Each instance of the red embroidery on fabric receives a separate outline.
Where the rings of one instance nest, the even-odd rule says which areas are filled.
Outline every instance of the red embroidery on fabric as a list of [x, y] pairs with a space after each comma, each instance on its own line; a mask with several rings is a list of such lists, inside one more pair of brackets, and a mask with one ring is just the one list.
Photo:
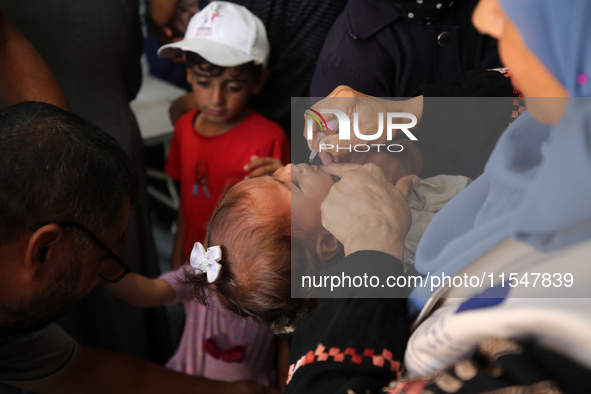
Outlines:
[[[524, 98], [520, 91], [514, 87], [513, 90], [513, 94], [518, 95], [518, 98], [513, 99], [513, 108], [511, 118], [516, 119], [519, 115], [525, 111]], [[506, 77], [511, 78], [513, 77], [507, 68], [493, 70], [499, 72]], [[510, 121], [509, 125], [512, 123]]]
[[365, 358], [371, 360], [372, 365], [383, 368], [388, 368], [395, 373], [400, 370], [400, 362], [393, 360], [393, 353], [387, 349], [383, 349], [381, 354], [376, 355], [375, 349], [364, 349], [358, 353], [357, 349], [350, 347], [346, 348], [342, 353], [338, 347], [332, 347], [326, 353], [326, 347], [320, 343], [314, 351], [309, 351], [289, 367], [287, 383], [290, 382], [294, 374], [300, 367], [316, 362], [324, 362], [329, 361], [338, 362], [342, 362], [346, 361], [346, 356], [350, 356], [350, 362], [357, 364], [362, 364]]
[[361, 364], [363, 360], [363, 356], [358, 354], [353, 354], [351, 358], [351, 361], [356, 364]]
[[381, 356], [373, 356], [372, 359], [373, 365], [381, 367], [384, 367], [384, 358]]
[[393, 356], [392, 352], [386, 349], [384, 349], [382, 353], [382, 354], [386, 360], [391, 361]]
[[340, 349], [334, 347], [329, 350], [329, 355], [334, 356], [340, 353]]
[[390, 370], [394, 372], [395, 371], [399, 371], [400, 369], [400, 363], [396, 361], [391, 361]]

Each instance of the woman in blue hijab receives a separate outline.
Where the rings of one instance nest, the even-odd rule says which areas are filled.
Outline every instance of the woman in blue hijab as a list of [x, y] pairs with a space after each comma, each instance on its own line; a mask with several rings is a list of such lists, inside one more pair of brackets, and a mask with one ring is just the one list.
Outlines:
[[[504, 132], [480, 177], [448, 203], [430, 223], [418, 246], [414, 267], [427, 278], [458, 274], [468, 288], [442, 288], [432, 295], [429, 286], [415, 289], [411, 301], [421, 313], [416, 329], [406, 343], [406, 324], [403, 298], [319, 299], [319, 306], [301, 321], [292, 340], [289, 392], [319, 392], [370, 391], [399, 368], [399, 343], [406, 345], [404, 363], [410, 375], [428, 376], [436, 381], [437, 388], [427, 381], [430, 392], [483, 392], [505, 387], [525, 386], [523, 392], [560, 392], [549, 380], [559, 381], [560, 388], [573, 393], [567, 381], [590, 383], [591, 368], [591, 273], [586, 271], [591, 254], [591, 99], [587, 97], [591, 92], [591, 0], [481, 0], [473, 18], [477, 29], [498, 39], [500, 57], [512, 73], [516, 85], [528, 99], [528, 110]], [[404, 210], [405, 192], [396, 184], [393, 189], [373, 166], [356, 166], [349, 163], [326, 166], [327, 172], [342, 177], [323, 202], [323, 225], [345, 244], [346, 256], [330, 274], [352, 267], [362, 274], [375, 267], [391, 267], [398, 277], [402, 277], [400, 244], [408, 227], [407, 216], [394, 214]], [[481, 344], [489, 344], [490, 363], [479, 371], [477, 358], [468, 361]], [[423, 390], [425, 382], [416, 378], [417, 385], [393, 386], [390, 394]], [[508, 368], [498, 368], [498, 358], [510, 356]], [[479, 389], [471, 385], [473, 377], [481, 377]], [[387, 365], [380, 354], [395, 362]], [[442, 367], [458, 363], [441, 373]]]
[[[591, 3], [587, 0], [481, 0], [473, 19], [478, 29], [498, 39], [501, 59], [511, 71], [514, 83], [527, 98], [528, 110], [513, 123], [501, 137], [486, 166], [484, 173], [440, 211], [431, 223], [420, 242], [415, 261], [417, 271], [431, 276], [469, 273], [487, 279], [481, 290], [469, 289], [467, 294], [443, 288], [434, 296], [449, 299], [433, 312], [434, 298], [429, 300], [420, 317], [421, 323], [409, 339], [405, 362], [411, 374], [426, 374], [472, 354], [478, 344], [490, 337], [533, 339], [536, 343], [586, 367], [591, 368], [591, 303], [590, 299], [591, 275], [586, 268], [591, 254], [591, 25]], [[415, 289], [412, 301], [418, 311], [431, 294], [425, 289]]]
[[[485, 172], [440, 211], [427, 229], [417, 251], [415, 266], [418, 272], [426, 274], [457, 273], [503, 241], [510, 238], [526, 242], [539, 251], [553, 251], [591, 238], [591, 155], [589, 143], [591, 136], [591, 105], [587, 97], [591, 92], [591, 23], [591, 2], [584, 0], [555, 1], [551, 0], [482, 0], [474, 15], [475, 26], [498, 39], [501, 58], [512, 72], [514, 82], [527, 98], [528, 110], [513, 123], [500, 139], [486, 166]], [[416, 291], [415, 296], [428, 296], [428, 293]], [[422, 306], [421, 299], [415, 303]]]

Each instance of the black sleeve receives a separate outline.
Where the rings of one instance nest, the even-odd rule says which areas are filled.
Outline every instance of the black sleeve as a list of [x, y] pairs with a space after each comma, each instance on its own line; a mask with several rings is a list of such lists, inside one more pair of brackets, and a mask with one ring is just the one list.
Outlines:
[[420, 175], [424, 178], [440, 174], [463, 175], [474, 178], [480, 175], [499, 137], [519, 113], [523, 112], [523, 104], [508, 75], [498, 71], [469, 71], [453, 83], [422, 85], [421, 90], [424, 97], [423, 118], [416, 133], [424, 161], [423, 171]]
[[[390, 381], [396, 378], [400, 369], [409, 333], [405, 298], [325, 298], [319, 300], [317, 307], [302, 320], [295, 331], [290, 352], [289, 383], [285, 393], [345, 393], [351, 390], [357, 393], [378, 392]], [[353, 277], [365, 273], [371, 274], [371, 267], [378, 267], [379, 272], [387, 271], [395, 275], [403, 275], [402, 265], [398, 259], [383, 253], [372, 251], [362, 251], [350, 255], [331, 270], [330, 274], [339, 274], [343, 267], [356, 267], [355, 271], [345, 270], [345, 274]]]

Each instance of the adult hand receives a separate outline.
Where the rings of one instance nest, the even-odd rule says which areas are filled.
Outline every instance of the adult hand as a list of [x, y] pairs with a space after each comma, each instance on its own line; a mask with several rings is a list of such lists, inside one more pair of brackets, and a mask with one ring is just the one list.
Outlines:
[[[339, 140], [339, 136], [335, 134], [325, 136], [317, 123], [312, 121], [312, 134], [309, 140], [305, 129], [303, 138], [306, 138], [310, 149], [319, 152], [319, 157], [325, 165], [339, 160], [337, 158], [350, 151], [343, 148], [358, 144], [387, 144], [385, 125], [381, 137], [371, 142], [359, 139], [353, 132], [353, 113], [359, 113], [359, 129], [364, 134], [374, 134], [379, 128], [377, 113], [402, 112], [415, 114], [418, 124], [422, 116], [423, 98], [419, 96], [408, 100], [392, 101], [369, 96], [359, 92], [347, 86], [341, 85], [331, 92], [329, 96], [315, 104], [312, 109], [320, 113], [322, 109], [328, 109], [339, 110], [345, 113], [351, 121], [351, 139], [346, 141]], [[332, 114], [322, 114], [327, 123], [336, 116]], [[401, 118], [397, 123], [409, 123], [408, 118]], [[402, 132], [398, 130], [394, 137]], [[324, 144], [321, 152], [320, 144]]]
[[342, 179], [333, 186], [321, 206], [322, 218], [322, 225], [344, 245], [346, 255], [362, 250], [374, 250], [390, 254], [402, 260], [404, 251], [404, 241], [410, 227], [411, 219], [411, 213], [406, 200], [420, 179], [413, 175], [406, 176], [400, 179], [394, 186], [386, 180], [381, 169], [373, 164], [360, 165], [351, 163], [341, 164], [334, 163], [325, 167], [324, 171], [332, 175], [338, 176]]
[[248, 173], [245, 179], [253, 178], [269, 174], [271, 174], [283, 166], [282, 162], [276, 158], [268, 157], [263, 158], [253, 155], [250, 162], [244, 166], [244, 170]]
[[371, 163], [376, 165], [381, 168], [387, 181], [393, 185], [403, 176], [414, 174], [420, 174], [423, 168], [423, 159], [422, 154], [418, 146], [409, 140], [404, 139], [396, 142], [404, 148], [399, 152], [392, 152], [371, 150], [367, 152], [355, 153], [345, 156], [339, 156], [340, 162], [349, 162], [363, 165]]

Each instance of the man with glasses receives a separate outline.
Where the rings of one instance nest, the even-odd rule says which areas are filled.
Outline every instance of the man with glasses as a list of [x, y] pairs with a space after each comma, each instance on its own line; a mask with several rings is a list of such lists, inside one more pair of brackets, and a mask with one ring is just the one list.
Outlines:
[[51, 322], [96, 287], [108, 282], [117, 282], [129, 272], [129, 268], [118, 256], [125, 244], [129, 209], [136, 196], [137, 182], [127, 157], [112, 137], [72, 113], [45, 103], [26, 102], [2, 109], [0, 116], [0, 381], [39, 393], [181, 393], [266, 392], [264, 387], [248, 383], [225, 383], [181, 374], [130, 356], [88, 348], [78, 344], [60, 328]]

